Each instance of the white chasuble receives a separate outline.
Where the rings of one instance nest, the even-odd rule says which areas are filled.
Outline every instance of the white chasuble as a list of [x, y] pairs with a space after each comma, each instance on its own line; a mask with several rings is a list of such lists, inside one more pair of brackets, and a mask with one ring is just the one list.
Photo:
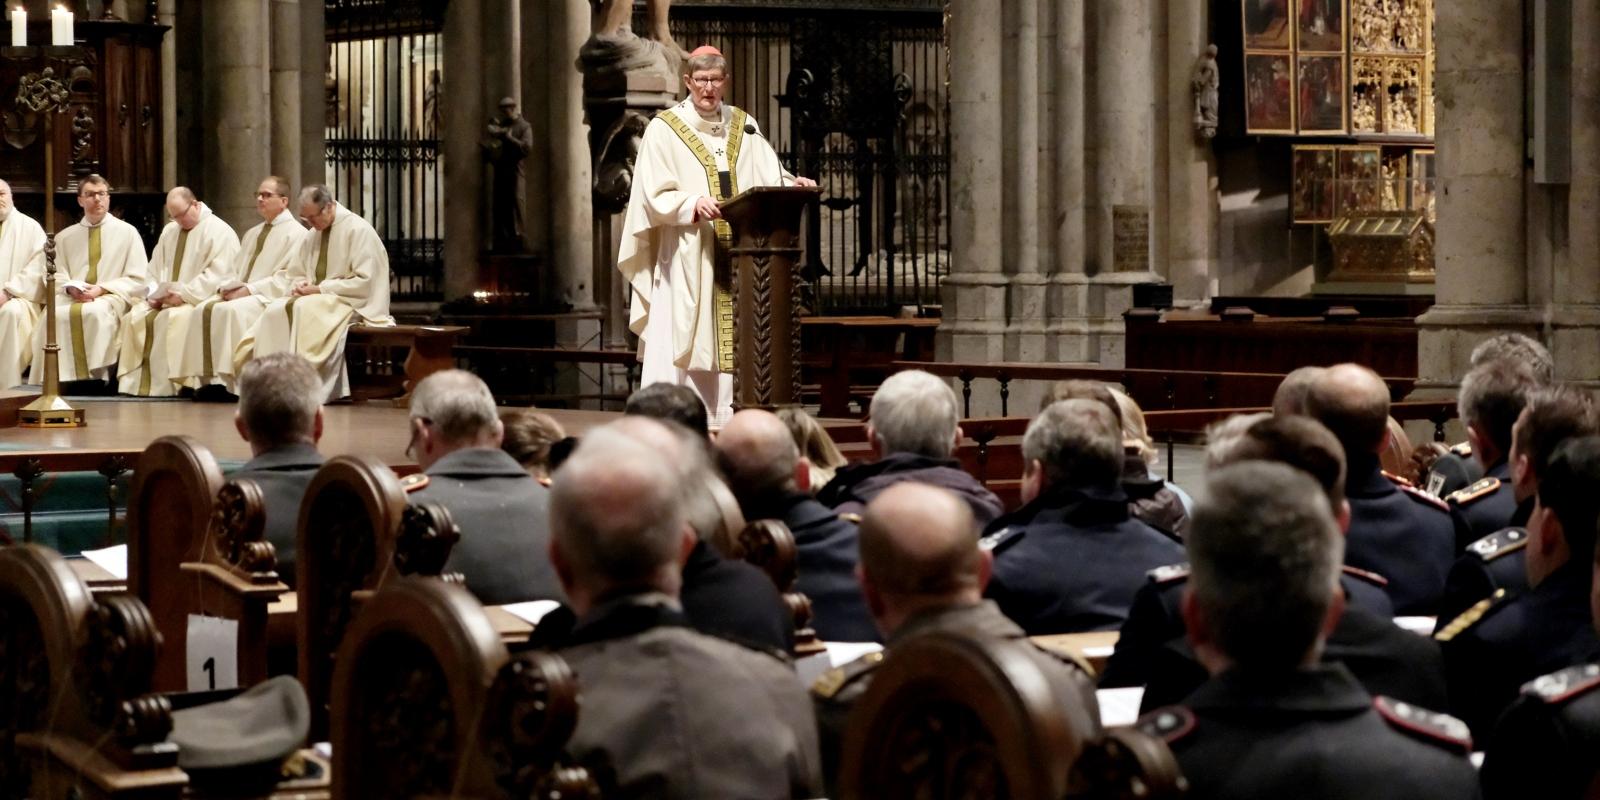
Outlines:
[[[104, 379], [118, 355], [121, 318], [145, 289], [147, 268], [146, 249], [136, 228], [108, 213], [97, 226], [85, 219], [61, 231], [55, 238], [57, 255], [56, 338], [59, 349], [59, 377], [61, 381]], [[46, 325], [39, 325], [35, 328], [33, 361], [30, 371], [31, 383], [42, 383]], [[87, 302], [75, 302], [67, 288], [81, 285], [100, 286], [106, 293]]]
[[359, 216], [338, 205], [333, 223], [324, 231], [309, 230], [302, 239], [286, 275], [288, 287], [304, 282], [319, 287], [320, 293], [282, 298], [269, 303], [253, 331], [241, 340], [233, 356], [236, 371], [255, 356], [284, 351], [295, 352], [307, 358], [320, 373], [329, 400], [349, 395], [348, 376], [343, 357], [346, 331], [351, 324], [386, 326], [395, 324], [389, 313], [390, 276], [386, 249], [372, 226]]
[[[717, 234], [729, 235], [724, 222], [695, 221], [694, 202], [706, 196], [723, 202], [743, 190], [792, 180], [765, 139], [745, 113], [724, 103], [716, 120], [705, 120], [687, 99], [650, 121], [641, 140], [619, 251], [618, 269], [629, 283], [630, 329], [640, 336], [641, 385], [668, 382], [692, 386], [707, 404], [713, 425], [731, 417], [732, 309], [725, 289], [716, 282]], [[728, 185], [721, 185], [720, 173], [727, 173]]]
[[42, 313], [45, 233], [42, 227], [33, 219], [13, 208], [5, 220], [0, 221], [0, 287], [9, 297], [0, 307], [0, 389], [10, 388], [24, 383], [24, 371], [32, 360], [34, 329]]
[[173, 396], [179, 387], [174, 370], [199, 303], [215, 295], [216, 289], [233, 275], [233, 259], [239, 248], [239, 239], [231, 227], [202, 204], [201, 219], [187, 232], [175, 222], [167, 223], [151, 256], [149, 299], [176, 293], [182, 304], [155, 308], [141, 299], [124, 318], [118, 367], [118, 389], [121, 393], [142, 396]]
[[[255, 325], [270, 302], [288, 295], [288, 272], [301, 240], [308, 233], [292, 213], [285, 210], [269, 223], [263, 222], [245, 232], [230, 268], [230, 279], [217, 287], [217, 292], [197, 305], [174, 368], [174, 379], [193, 387], [221, 383], [231, 392], [236, 390], [233, 355], [238, 344]], [[221, 295], [241, 285], [248, 289], [248, 294], [230, 301], [222, 300]]]

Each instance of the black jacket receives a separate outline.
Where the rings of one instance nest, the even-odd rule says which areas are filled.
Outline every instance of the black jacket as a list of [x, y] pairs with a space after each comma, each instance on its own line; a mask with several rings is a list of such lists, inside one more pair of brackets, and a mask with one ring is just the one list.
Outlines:
[[236, 472], [229, 475], [228, 479], [251, 479], [262, 489], [266, 513], [265, 537], [275, 548], [280, 579], [290, 587], [296, 587], [296, 561], [297, 529], [301, 502], [316, 472], [327, 459], [312, 444], [296, 444], [269, 450], [248, 461]]
[[759, 650], [786, 655], [792, 652], [794, 641], [793, 618], [771, 579], [758, 569], [741, 561], [731, 561], [718, 554], [705, 541], [697, 543], [683, 569], [681, 600], [684, 612], [693, 627], [703, 633], [735, 642]]
[[1030, 635], [1119, 629], [1148, 571], [1183, 559], [1183, 547], [1167, 535], [1129, 516], [1126, 497], [1119, 488], [1074, 490], [1061, 488], [1048, 491], [1017, 511], [992, 522], [983, 543], [994, 553], [993, 573], [986, 594]]
[[905, 453], [895, 453], [875, 462], [851, 464], [840, 468], [833, 479], [818, 492], [818, 501], [840, 513], [860, 513], [874, 497], [896, 483], [910, 481], [928, 484], [954, 492], [968, 503], [979, 525], [985, 525], [1003, 513], [1003, 507], [998, 498], [974, 477], [963, 470], [959, 461], [952, 459], [939, 459]]
[[549, 539], [549, 490], [532, 477], [516, 461], [499, 449], [467, 448], [444, 456], [424, 471], [429, 481], [409, 496], [409, 502], [429, 501], [444, 504], [461, 531], [461, 539], [455, 546], [444, 569], [464, 574], [467, 587], [487, 606], [541, 599], [564, 599], [564, 595], [548, 555]]
[[1524, 527], [1530, 517], [1534, 502], [1532, 497], [1521, 504], [1511, 518], [1511, 526], [1472, 542], [1456, 560], [1447, 576], [1444, 594], [1438, 613], [1440, 629], [1477, 602], [1491, 596], [1496, 589], [1506, 589], [1509, 594], [1521, 594], [1529, 588], [1526, 572], [1526, 548], [1529, 534]]
[[1398, 615], [1435, 615], [1444, 588], [1446, 575], [1456, 556], [1454, 529], [1448, 511], [1441, 501], [1415, 489], [1403, 488], [1384, 476], [1376, 456], [1370, 454], [1359, 454], [1349, 460], [1347, 492], [1352, 515], [1347, 537], [1345, 562], [1351, 566], [1380, 574], [1389, 580], [1388, 589]]
[[852, 642], [881, 641], [881, 636], [866, 604], [855, 573], [859, 555], [857, 525], [807, 495], [795, 492], [787, 494], [768, 503], [748, 505], [742, 509], [747, 519], [776, 519], [782, 521], [794, 536], [798, 551], [798, 570], [796, 589], [809, 598], [813, 615], [812, 627], [823, 641]]
[[1446, 496], [1455, 526], [1458, 551], [1465, 550], [1469, 544], [1508, 526], [1518, 509], [1510, 476], [1509, 464], [1502, 460], [1489, 467], [1481, 480]]
[[1485, 797], [1491, 800], [1531, 798], [1550, 800], [1580, 800], [1595, 779], [1598, 765], [1594, 755], [1600, 752], [1600, 690], [1600, 663], [1587, 663], [1546, 675], [1524, 685], [1518, 698], [1499, 719], [1484, 747], [1485, 757], [1480, 774]]
[[1397, 701], [1375, 700], [1344, 667], [1324, 665], [1281, 675], [1257, 676], [1234, 670], [1208, 681], [1182, 705], [1163, 708], [1141, 717], [1139, 728], [1166, 740], [1189, 783], [1191, 800], [1283, 800], [1434, 800], [1469, 800], [1480, 796], [1475, 772], [1466, 756], [1469, 746], [1459, 722]]

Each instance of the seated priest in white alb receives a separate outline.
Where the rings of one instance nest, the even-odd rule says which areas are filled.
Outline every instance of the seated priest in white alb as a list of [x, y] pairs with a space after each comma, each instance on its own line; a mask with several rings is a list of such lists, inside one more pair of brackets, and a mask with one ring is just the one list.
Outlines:
[[31, 361], [34, 328], [42, 310], [45, 234], [40, 224], [15, 208], [10, 185], [0, 179], [0, 390], [23, 384], [23, 372]]
[[165, 206], [172, 221], [165, 226], [150, 259], [148, 293], [124, 318], [118, 369], [118, 391], [124, 394], [142, 396], [172, 396], [178, 391], [174, 370], [198, 304], [212, 297], [220, 285], [232, 275], [233, 258], [239, 249], [239, 240], [233, 228], [200, 202], [189, 188], [180, 186], [169, 191]]
[[312, 226], [302, 241], [288, 271], [289, 296], [270, 303], [253, 331], [241, 341], [233, 357], [236, 370], [257, 355], [288, 351], [304, 356], [318, 370], [329, 400], [349, 396], [349, 382], [344, 357], [347, 328], [355, 324], [387, 326], [395, 324], [389, 313], [390, 275], [385, 247], [370, 223], [338, 204], [326, 185], [304, 186], [297, 199], [301, 218]]
[[619, 249], [618, 268], [631, 287], [630, 329], [640, 336], [641, 386], [662, 382], [691, 386], [707, 405], [711, 425], [720, 426], [732, 416], [733, 314], [731, 292], [715, 279], [714, 263], [720, 256], [718, 241], [728, 242], [733, 231], [722, 218], [721, 204], [747, 189], [773, 185], [816, 186], [810, 179], [793, 177], [782, 167], [773, 148], [745, 112], [722, 102], [729, 76], [727, 61], [715, 47], [703, 46], [692, 52], [683, 69], [688, 98], [650, 120], [642, 137]]
[[291, 200], [289, 183], [282, 177], [271, 176], [261, 181], [256, 196], [256, 208], [263, 221], [245, 232], [228, 273], [232, 276], [195, 309], [197, 316], [191, 320], [172, 374], [175, 380], [194, 389], [216, 384], [237, 395], [237, 378], [232, 356], [240, 342], [255, 325], [270, 302], [289, 295], [288, 269], [307, 231], [287, 208]]
[[[78, 202], [85, 212], [81, 221], [61, 231], [55, 238], [57, 259], [56, 340], [59, 347], [59, 380], [106, 380], [119, 352], [121, 318], [146, 288], [147, 256], [141, 236], [135, 227], [109, 214], [110, 192], [108, 181], [97, 174], [83, 178], [78, 188]], [[32, 383], [43, 383], [46, 324], [35, 328], [33, 357], [30, 373]]]

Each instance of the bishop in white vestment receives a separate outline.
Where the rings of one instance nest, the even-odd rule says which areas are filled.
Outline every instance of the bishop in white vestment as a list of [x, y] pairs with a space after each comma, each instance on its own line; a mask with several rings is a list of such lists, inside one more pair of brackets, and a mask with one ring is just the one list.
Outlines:
[[721, 219], [720, 204], [745, 189], [786, 183], [814, 187], [814, 181], [789, 175], [753, 121], [743, 111], [721, 102], [727, 75], [726, 59], [714, 48], [707, 46], [696, 49], [685, 63], [688, 98], [650, 121], [641, 140], [618, 256], [618, 268], [630, 286], [630, 329], [640, 336], [641, 386], [663, 381], [692, 386], [707, 405], [711, 424], [720, 426], [732, 415], [732, 310], [729, 292], [715, 280], [716, 249], [719, 236], [726, 242], [731, 232]]
[[32, 359], [32, 339], [35, 326], [42, 311], [45, 234], [41, 224], [14, 208], [9, 184], [0, 179], [0, 390], [23, 384], [23, 373]]
[[179, 357], [197, 305], [213, 296], [219, 286], [232, 276], [234, 254], [239, 250], [239, 241], [234, 229], [199, 201], [188, 187], [177, 187], [170, 191], [165, 204], [172, 221], [165, 226], [153, 251], [149, 267], [150, 283], [147, 294], [124, 318], [118, 367], [118, 388], [120, 393], [139, 396], [173, 396], [179, 387], [173, 369]]
[[[146, 288], [147, 254], [138, 229], [109, 214], [109, 184], [99, 175], [91, 175], [80, 181], [78, 201], [85, 213], [81, 221], [56, 235], [57, 295], [51, 299], [56, 305], [56, 334], [59, 351], [59, 380], [106, 380], [119, 352], [121, 319]], [[31, 383], [42, 383], [44, 372], [44, 349], [47, 325], [35, 326], [34, 351], [30, 373]]]
[[220, 286], [217, 292], [197, 306], [174, 369], [174, 378], [195, 388], [216, 383], [237, 394], [233, 358], [236, 347], [255, 326], [270, 302], [289, 295], [289, 267], [307, 231], [288, 209], [290, 188], [286, 180], [275, 176], [265, 179], [257, 189], [257, 210], [264, 221], [245, 232], [230, 269], [231, 278]]
[[308, 359], [320, 374], [329, 400], [349, 395], [349, 381], [344, 359], [346, 331], [353, 324], [384, 326], [395, 324], [389, 313], [390, 278], [387, 254], [381, 239], [367, 221], [338, 204], [326, 186], [314, 185], [303, 188], [298, 198], [301, 215], [312, 227], [301, 241], [287, 275], [289, 295], [269, 304], [253, 331], [241, 341], [233, 357], [236, 371], [253, 357], [281, 351], [294, 352]]

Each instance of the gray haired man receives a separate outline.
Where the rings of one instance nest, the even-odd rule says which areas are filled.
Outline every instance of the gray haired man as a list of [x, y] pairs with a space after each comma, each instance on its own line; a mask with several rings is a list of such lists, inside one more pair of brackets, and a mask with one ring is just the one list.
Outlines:
[[250, 444], [253, 458], [229, 478], [245, 478], [255, 481], [263, 491], [266, 511], [265, 537], [275, 547], [280, 578], [291, 587], [296, 584], [295, 574], [298, 510], [309, 484], [326, 459], [316, 448], [324, 428], [320, 386], [316, 373], [304, 359], [291, 353], [277, 353], [251, 361], [238, 377], [239, 400], [234, 423], [241, 437]]
[[476, 376], [461, 370], [446, 370], [429, 376], [418, 384], [411, 397], [409, 452], [424, 472], [404, 480], [412, 502], [429, 501], [443, 503], [461, 529], [461, 536], [445, 569], [463, 573], [467, 586], [484, 604], [495, 605], [538, 599], [561, 599], [560, 584], [547, 559], [549, 491], [500, 448], [503, 430], [494, 398], [485, 384]]

